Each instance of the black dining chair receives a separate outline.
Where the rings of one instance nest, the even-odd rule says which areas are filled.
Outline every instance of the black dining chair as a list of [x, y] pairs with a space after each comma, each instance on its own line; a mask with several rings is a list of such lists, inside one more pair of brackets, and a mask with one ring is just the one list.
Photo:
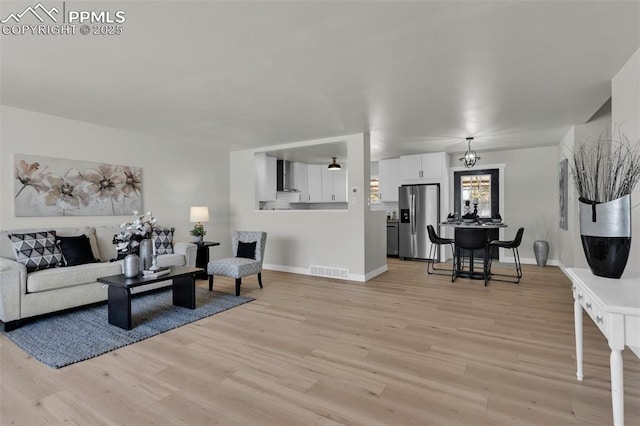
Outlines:
[[[427, 228], [429, 239], [431, 243], [429, 253], [429, 257], [427, 265], [427, 273], [437, 275], [444, 275], [448, 276], [451, 274], [451, 270], [448, 269], [438, 268], [435, 267], [435, 263], [439, 262], [439, 259], [437, 259], [438, 247], [447, 245], [451, 247], [452, 253], [454, 256], [454, 240], [447, 238], [443, 238], [437, 235], [433, 226], [428, 224]], [[441, 273], [435, 271], [447, 271], [447, 273]]]
[[511, 249], [514, 257], [515, 269], [515, 275], [505, 274], [495, 274], [491, 272], [491, 261], [489, 265], [489, 270], [492, 277], [495, 276], [510, 277], [516, 280], [500, 279], [494, 279], [498, 281], [518, 283], [522, 277], [522, 271], [518, 249], [521, 243], [524, 230], [524, 227], [520, 227], [518, 230], [514, 239], [510, 241], [504, 241], [494, 240], [489, 243], [490, 248], [496, 247], [500, 248]]
[[[489, 268], [488, 261], [489, 256], [488, 243], [485, 230], [481, 229], [475, 229], [457, 228], [455, 235], [455, 240], [454, 263], [452, 273], [452, 283], [457, 277], [462, 275], [462, 250], [468, 250], [472, 252], [479, 250], [483, 250], [483, 258], [482, 263], [483, 269], [482, 274], [484, 281], [486, 287], [489, 276], [488, 270]], [[473, 268], [473, 259], [470, 259], [469, 271], [464, 271], [471, 279], [474, 275]]]

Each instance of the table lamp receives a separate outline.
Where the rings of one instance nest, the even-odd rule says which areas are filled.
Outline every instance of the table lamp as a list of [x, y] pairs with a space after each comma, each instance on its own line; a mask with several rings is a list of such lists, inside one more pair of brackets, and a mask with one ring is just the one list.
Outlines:
[[[204, 206], [192, 206], [190, 209], [190, 222], [197, 222], [192, 232], [196, 237], [205, 235], [204, 227], [201, 222], [209, 222], [209, 214], [208, 207]], [[198, 233], [193, 232], [199, 229]]]

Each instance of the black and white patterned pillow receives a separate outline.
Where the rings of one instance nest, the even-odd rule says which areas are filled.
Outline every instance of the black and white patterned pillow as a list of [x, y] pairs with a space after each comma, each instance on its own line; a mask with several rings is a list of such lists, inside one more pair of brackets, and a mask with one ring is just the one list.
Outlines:
[[152, 240], [155, 242], [156, 254], [173, 254], [174, 252], [172, 244], [173, 237], [175, 228], [167, 228], [155, 227], [152, 232]]
[[45, 231], [39, 232], [19, 234], [8, 234], [8, 237], [12, 242], [16, 256], [16, 260], [26, 266], [28, 272], [60, 266], [63, 259], [62, 253], [56, 241], [56, 235], [55, 231]]

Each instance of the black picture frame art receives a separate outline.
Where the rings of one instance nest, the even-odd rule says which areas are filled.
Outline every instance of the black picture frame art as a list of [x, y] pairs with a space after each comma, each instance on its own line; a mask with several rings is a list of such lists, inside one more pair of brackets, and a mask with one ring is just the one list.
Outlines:
[[568, 207], [567, 209], [568, 201], [568, 159], [564, 159], [560, 162], [559, 179], [559, 227], [564, 230], [568, 230]]

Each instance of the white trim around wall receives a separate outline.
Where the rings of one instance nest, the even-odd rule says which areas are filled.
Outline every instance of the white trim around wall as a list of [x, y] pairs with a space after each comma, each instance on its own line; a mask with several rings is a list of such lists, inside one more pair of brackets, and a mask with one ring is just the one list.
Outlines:
[[565, 275], [565, 276], [569, 277], [567, 270], [567, 268], [563, 263], [559, 262], [558, 261], [558, 266]]
[[[388, 270], [388, 265], [384, 263], [384, 265], [366, 274], [355, 274], [349, 273], [348, 279], [337, 277], [327, 277], [327, 278], [348, 280], [349, 281], [364, 282], [368, 281], [385, 272]], [[312, 276], [321, 276], [311, 274], [309, 268], [292, 267], [283, 265], [267, 264], [263, 264], [263, 269], [298, 274]]]
[[[536, 265], [537, 263], [535, 258], [521, 258], [520, 260], [522, 264], [529, 264]], [[548, 259], [546, 264], [550, 266], [558, 266], [562, 267], [560, 263], [557, 259]], [[510, 263], [508, 262], [513, 263], [513, 257], [508, 255], [506, 255], [504, 261], [501, 257], [500, 262]]]
[[[354, 280], [359, 281], [365, 282], [368, 281], [385, 272], [388, 270], [388, 265], [385, 263], [384, 265], [364, 275], [365, 276], [358, 274], [359, 275], [354, 274], [350, 274], [350, 279], [352, 276]], [[361, 277], [364, 279], [356, 279], [359, 278]]]
[[297, 274], [306, 275], [310, 275], [308, 268], [295, 267], [283, 265], [267, 264], [263, 264], [263, 269], [277, 271]]

